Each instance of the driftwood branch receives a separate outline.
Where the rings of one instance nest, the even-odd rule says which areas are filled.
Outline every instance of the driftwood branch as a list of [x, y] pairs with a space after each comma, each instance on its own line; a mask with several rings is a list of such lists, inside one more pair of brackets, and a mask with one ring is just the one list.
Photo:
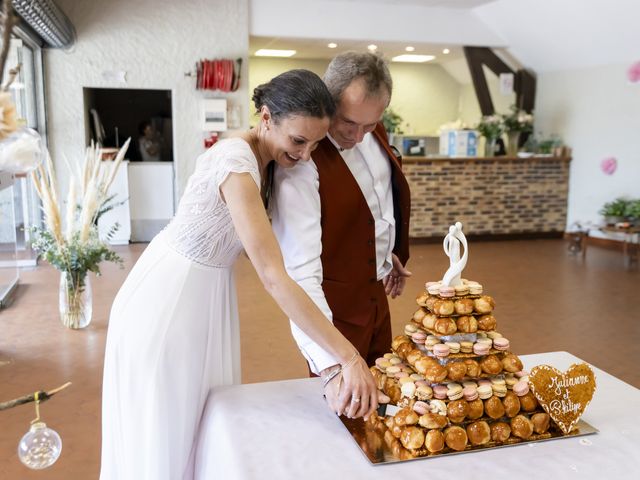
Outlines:
[[2, 83], [2, 79], [7, 58], [9, 51], [10, 44], [13, 27], [17, 24], [18, 20], [12, 5], [12, 0], [3, 0], [2, 5], [2, 49], [0, 52], [0, 84]]
[[[4, 410], [35, 401], [35, 393], [27, 395], [11, 400], [4, 402], [0, 402], [0, 411]], [[44, 402], [49, 399], [54, 395], [71, 385], [71, 382], [67, 382], [67, 383], [47, 392], [45, 391], [38, 391], [38, 399], [40, 403]]]

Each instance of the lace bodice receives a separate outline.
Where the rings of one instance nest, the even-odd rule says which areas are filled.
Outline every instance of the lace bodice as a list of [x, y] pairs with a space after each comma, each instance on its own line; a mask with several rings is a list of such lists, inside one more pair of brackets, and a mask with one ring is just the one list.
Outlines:
[[209, 266], [220, 267], [230, 267], [243, 248], [233, 226], [229, 211], [221, 195], [219, 188], [230, 172], [250, 173], [256, 184], [260, 187], [260, 176], [257, 161], [248, 144], [242, 138], [232, 138], [219, 141], [197, 159], [195, 171], [189, 179], [176, 214], [165, 230], [165, 236], [170, 246], [180, 253], [196, 262]]

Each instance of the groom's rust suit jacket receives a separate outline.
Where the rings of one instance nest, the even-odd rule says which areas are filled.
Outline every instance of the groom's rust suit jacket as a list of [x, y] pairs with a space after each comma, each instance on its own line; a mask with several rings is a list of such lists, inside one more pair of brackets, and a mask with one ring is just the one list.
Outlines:
[[[333, 323], [354, 345], [371, 366], [376, 358], [390, 351], [391, 333], [389, 306], [382, 282], [377, 280], [375, 233], [375, 221], [361, 189], [336, 147], [325, 137], [311, 156], [319, 173], [319, 192], [321, 204], [322, 251], [321, 258], [323, 275], [322, 288], [333, 315]], [[408, 242], [410, 207], [410, 193], [408, 183], [401, 169], [401, 160], [390, 146], [383, 126], [380, 122], [372, 133], [386, 153], [390, 164], [395, 224], [395, 245], [393, 251], [404, 266], [409, 258]]]

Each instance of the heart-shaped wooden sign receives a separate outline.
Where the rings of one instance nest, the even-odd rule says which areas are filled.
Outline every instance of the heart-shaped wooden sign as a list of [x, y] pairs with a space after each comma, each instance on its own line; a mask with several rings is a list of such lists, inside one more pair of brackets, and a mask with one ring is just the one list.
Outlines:
[[571, 365], [567, 371], [563, 373], [553, 367], [546, 365], [535, 366], [529, 374], [529, 385], [533, 393], [544, 409], [566, 435], [570, 432], [578, 421], [592, 398], [596, 387], [595, 376], [591, 368], [586, 363]]

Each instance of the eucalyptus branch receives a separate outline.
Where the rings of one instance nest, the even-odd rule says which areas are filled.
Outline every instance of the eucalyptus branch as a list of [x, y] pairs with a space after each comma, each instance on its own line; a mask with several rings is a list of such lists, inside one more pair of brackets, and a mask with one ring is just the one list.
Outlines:
[[2, 79], [4, 75], [4, 70], [9, 51], [12, 29], [18, 23], [18, 19], [14, 11], [11, 0], [3, 0], [2, 37], [2, 49], [0, 52], [0, 84], [2, 83]]
[[[0, 402], [0, 411], [4, 410], [35, 401], [35, 393], [33, 394], [27, 395], [11, 400], [4, 402]], [[51, 397], [70, 386], [72, 382], [67, 382], [67, 383], [47, 392], [45, 391], [40, 391], [36, 392], [38, 395], [38, 401], [42, 403], [43, 402], [50, 399]]]

